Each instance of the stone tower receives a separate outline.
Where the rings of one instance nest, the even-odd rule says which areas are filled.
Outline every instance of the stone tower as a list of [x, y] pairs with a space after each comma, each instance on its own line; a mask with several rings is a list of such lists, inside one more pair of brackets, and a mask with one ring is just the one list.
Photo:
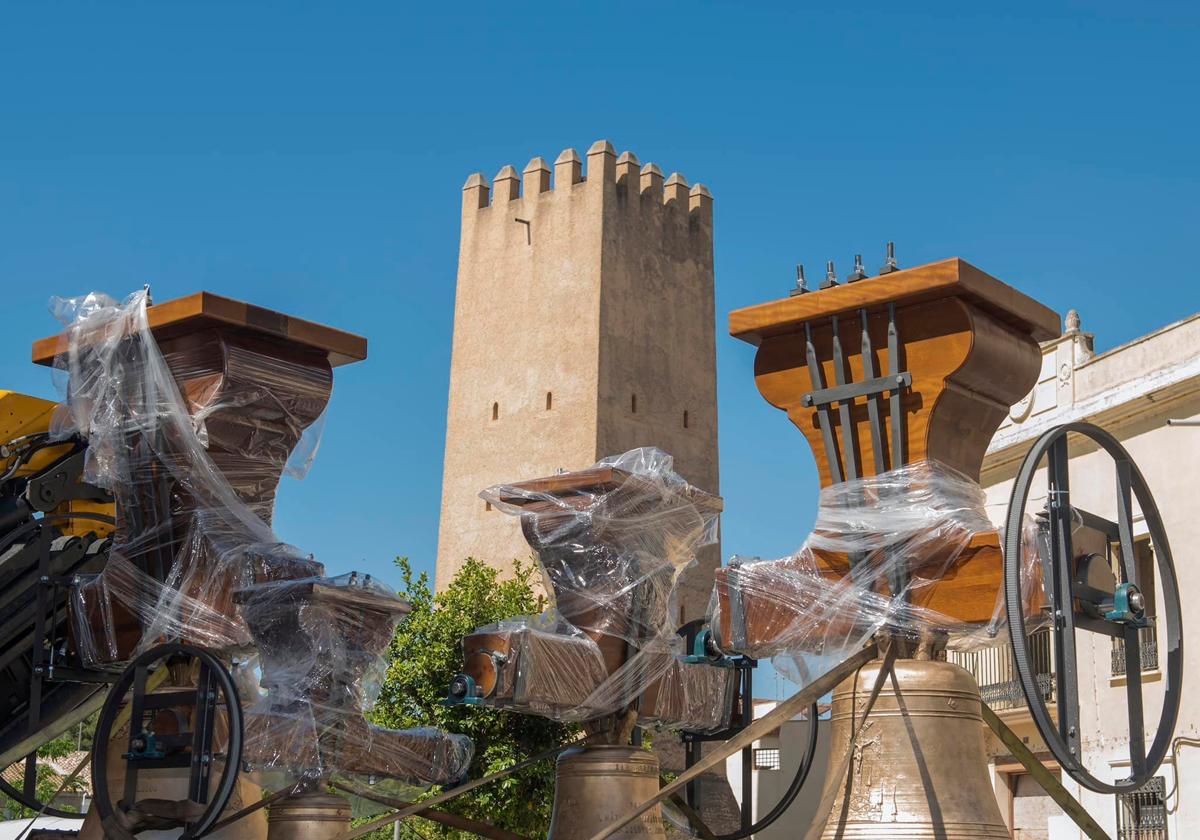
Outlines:
[[[521, 173], [505, 165], [489, 185], [481, 173], [470, 176], [464, 188], [436, 584], [442, 589], [469, 555], [503, 568], [530, 554], [517, 519], [491, 509], [476, 494], [490, 485], [586, 467], [602, 457], [642, 446], [656, 445], [674, 455], [676, 470], [697, 487], [718, 494], [712, 196], [700, 183], [691, 188], [678, 172], [665, 179], [658, 165], [642, 165], [630, 151], [616, 157], [612, 144], [600, 140], [588, 150], [586, 168], [574, 148], [560, 153], [552, 169], [538, 156]], [[696, 618], [705, 607], [720, 549], [712, 546], [686, 582], [685, 615]]]

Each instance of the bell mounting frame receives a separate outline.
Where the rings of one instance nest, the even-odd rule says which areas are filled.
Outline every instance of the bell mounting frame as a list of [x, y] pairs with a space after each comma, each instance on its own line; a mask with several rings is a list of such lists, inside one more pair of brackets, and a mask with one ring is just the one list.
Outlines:
[[[1081, 785], [1095, 792], [1113, 794], [1135, 791], [1154, 775], [1168, 752], [1178, 717], [1181, 698], [1183, 658], [1181, 605], [1173, 560], [1160, 514], [1142, 474], [1127, 451], [1112, 434], [1090, 423], [1078, 422], [1057, 426], [1038, 437], [1019, 468], [1013, 487], [1006, 523], [1004, 561], [1006, 614], [1020, 684], [1037, 729], [1062, 768]], [[1135, 593], [1139, 584], [1133, 532], [1133, 499], [1137, 500], [1152, 544], [1163, 598], [1154, 620], [1165, 620], [1166, 661], [1163, 705], [1156, 733], [1148, 751], [1145, 744], [1139, 632], [1146, 622], [1142, 615], [1116, 617], [1118, 610], [1099, 618], [1079, 610], [1072, 533], [1077, 516], [1106, 534], [1118, 557], [1117, 592]], [[1113, 783], [1101, 781], [1083, 766], [1080, 745], [1080, 716], [1075, 635], [1076, 628], [1125, 640], [1130, 776]], [[1039, 688], [1026, 633], [1021, 583], [1022, 525], [1033, 479], [1044, 458], [1047, 462], [1048, 491], [1046, 516], [1039, 535], [1044, 550], [1043, 583], [1053, 622], [1057, 723], [1051, 716]], [[1068, 434], [1085, 436], [1109, 454], [1115, 465], [1117, 522], [1071, 507], [1068, 450]]]

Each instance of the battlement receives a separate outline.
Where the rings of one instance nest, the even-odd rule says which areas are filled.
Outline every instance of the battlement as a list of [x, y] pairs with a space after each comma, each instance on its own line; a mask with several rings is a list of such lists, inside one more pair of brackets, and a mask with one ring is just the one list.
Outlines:
[[662, 168], [652, 162], [641, 165], [635, 153], [624, 151], [618, 157], [611, 142], [599, 140], [587, 150], [586, 165], [574, 147], [563, 150], [554, 161], [553, 170], [540, 155], [532, 158], [519, 176], [514, 165], [504, 165], [490, 182], [481, 172], [471, 174], [463, 188], [463, 207], [464, 223], [477, 214], [502, 207], [529, 212], [536, 210], [537, 206], [566, 194], [583, 193], [601, 197], [603, 205], [633, 206], [632, 197], [636, 197], [638, 208], [658, 206], [693, 223], [690, 228], [712, 230], [712, 194], [702, 183], [691, 185], [681, 173], [673, 172], [664, 180]]

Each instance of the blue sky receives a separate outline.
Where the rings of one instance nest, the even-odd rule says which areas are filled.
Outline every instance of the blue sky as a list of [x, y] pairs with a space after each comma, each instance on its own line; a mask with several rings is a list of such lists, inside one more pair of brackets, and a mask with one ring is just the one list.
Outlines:
[[728, 310], [786, 294], [797, 260], [816, 270], [830, 257], [845, 271], [857, 251], [874, 270], [891, 238], [904, 266], [959, 255], [1061, 311], [1076, 306], [1104, 350], [1200, 309], [1197, 281], [1200, 16], [1191, 4], [618, 4], [203, 3], [9, 3], [0, 6], [0, 277], [5, 325], [0, 334], [0, 387], [51, 395], [49, 373], [28, 363], [30, 341], [54, 330], [45, 299], [97, 289], [120, 295], [149, 282], [160, 301], [204, 288], [361, 333], [370, 338], [370, 360], [339, 371], [320, 457], [305, 482], [285, 482], [276, 523], [283, 537], [316, 553], [333, 572], [361, 568], [396, 582], [390, 559], [408, 553], [419, 568], [432, 568], [436, 541], [461, 187], [467, 177], [602, 139], [707, 184], [715, 195], [720, 434], [725, 554], [783, 555], [803, 541], [813, 518], [817, 480], [803, 439], [752, 387], [752, 349], [724, 336]]

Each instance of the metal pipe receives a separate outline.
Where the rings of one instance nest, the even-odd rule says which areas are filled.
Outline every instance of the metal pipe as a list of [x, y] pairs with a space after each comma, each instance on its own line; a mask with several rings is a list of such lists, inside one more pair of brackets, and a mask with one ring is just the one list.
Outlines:
[[[1174, 777], [1172, 790], [1163, 795], [1164, 806], [1175, 794], [1179, 788], [1179, 783], [1180, 769], [1178, 759], [1179, 746], [1200, 746], [1200, 740], [1183, 736], [1179, 736], [1172, 741], [1171, 751], [1173, 773]], [[1168, 813], [1173, 813], [1177, 809], [1177, 805], [1176, 808], [1168, 808]]]

